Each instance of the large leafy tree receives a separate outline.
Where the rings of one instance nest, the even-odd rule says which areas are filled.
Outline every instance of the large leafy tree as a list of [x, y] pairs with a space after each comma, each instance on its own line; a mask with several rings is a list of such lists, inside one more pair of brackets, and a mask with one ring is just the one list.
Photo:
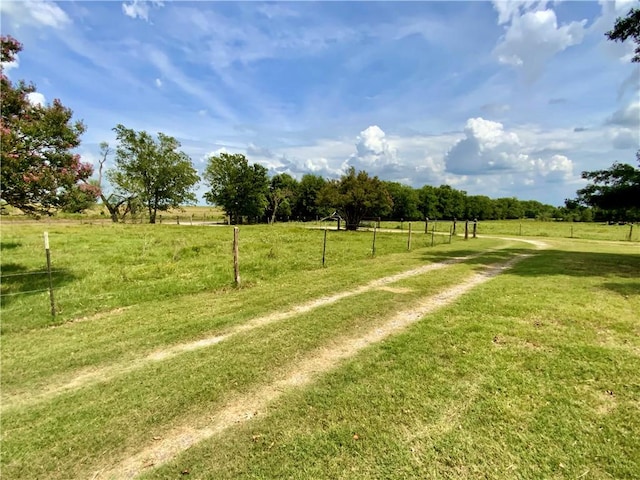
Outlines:
[[327, 181], [321, 176], [313, 174], [304, 174], [298, 185], [298, 189], [293, 214], [295, 218], [305, 221], [314, 220], [329, 214], [327, 207], [320, 205], [318, 199], [320, 193]]
[[268, 205], [269, 183], [266, 167], [258, 164], [249, 165], [245, 156], [241, 154], [220, 153], [209, 158], [204, 174], [204, 178], [210, 189], [204, 196], [209, 203], [222, 207], [229, 216], [234, 224], [241, 224], [243, 217], [254, 219], [263, 216]]
[[605, 34], [610, 40], [623, 42], [630, 38], [632, 38], [636, 44], [635, 53], [634, 57], [632, 59], [633, 62], [640, 62], [640, 9], [636, 8], [632, 8], [628, 13], [626, 17], [619, 17], [616, 21], [613, 29]]
[[386, 189], [391, 197], [393, 203], [393, 207], [389, 216], [390, 218], [398, 220], [402, 219], [407, 220], [416, 220], [422, 217], [422, 216], [418, 208], [419, 200], [418, 193], [416, 190], [409, 186], [396, 182], [385, 181], [383, 182]]
[[320, 194], [320, 203], [331, 208], [335, 208], [345, 220], [347, 230], [356, 230], [361, 220], [366, 217], [387, 215], [393, 207], [393, 202], [382, 181], [375, 177], [370, 177], [364, 170], [357, 173], [352, 166], [340, 179], [327, 182]]
[[298, 188], [298, 182], [290, 175], [286, 173], [282, 173], [273, 176], [270, 181], [269, 185], [268, 200], [269, 204], [268, 209], [271, 225], [275, 222], [277, 218], [281, 219], [290, 217], [292, 213], [292, 206], [295, 202]]
[[80, 145], [80, 137], [85, 128], [81, 121], [72, 122], [72, 112], [57, 99], [47, 106], [32, 104], [28, 94], [35, 92], [35, 86], [21, 81], [15, 84], [4, 74], [5, 64], [14, 61], [17, 53], [22, 50], [22, 45], [11, 36], [1, 36], [0, 41], [0, 107], [1, 113], [0, 126], [1, 200], [29, 214], [50, 214], [78, 195], [78, 189], [89, 197], [97, 197], [97, 189], [87, 184], [78, 184], [92, 175], [92, 164], [81, 162], [80, 156], [71, 152]]
[[188, 155], [178, 150], [181, 145], [176, 139], [159, 132], [156, 140], [145, 131], [137, 132], [120, 124], [113, 129], [119, 143], [116, 148], [115, 169], [108, 171], [108, 178], [122, 197], [137, 197], [145, 206], [149, 212], [150, 223], [155, 223], [157, 211], [165, 211], [171, 207], [176, 208], [187, 203], [195, 203], [196, 199], [193, 189], [200, 179]]
[[587, 205], [591, 206], [608, 213], [606, 216], [613, 220], [635, 220], [640, 219], [640, 150], [635, 154], [639, 164], [638, 168], [628, 164], [615, 163], [609, 168], [605, 170], [587, 171], [582, 173], [582, 177], [590, 181], [588, 185], [582, 189], [578, 190], [578, 202]]

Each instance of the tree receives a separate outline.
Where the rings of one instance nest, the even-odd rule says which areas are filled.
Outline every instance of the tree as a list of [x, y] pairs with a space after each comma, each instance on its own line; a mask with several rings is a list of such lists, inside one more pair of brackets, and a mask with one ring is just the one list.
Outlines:
[[468, 196], [466, 200], [466, 209], [465, 213], [467, 219], [489, 220], [494, 219], [495, 213], [494, 201], [489, 197], [481, 195], [475, 196]]
[[320, 203], [328, 207], [334, 208], [345, 220], [347, 230], [356, 230], [361, 220], [366, 216], [385, 216], [392, 208], [393, 202], [383, 183], [376, 177], [369, 177], [366, 171], [361, 171], [356, 174], [355, 168], [351, 166], [346, 175], [342, 176], [340, 180], [334, 180], [327, 182], [320, 194]]
[[269, 183], [267, 175], [267, 170], [264, 166], [257, 164], [250, 165], [243, 154], [235, 154], [222, 153], [210, 157], [204, 173], [204, 178], [211, 189], [203, 195], [208, 203], [221, 206], [234, 224], [241, 224], [243, 217], [256, 218], [263, 216], [268, 203], [267, 196], [269, 192]]
[[[635, 220], [640, 219], [640, 169], [628, 164], [614, 163], [611, 167], [605, 170], [588, 171], [582, 172], [582, 178], [592, 181], [587, 186], [577, 192], [579, 203], [590, 206], [608, 213], [609, 220]], [[635, 154], [640, 166], [640, 150]]]
[[391, 182], [385, 181], [383, 183], [388, 192], [391, 197], [393, 203], [393, 207], [389, 217], [396, 220], [402, 219], [407, 220], [417, 220], [422, 216], [418, 208], [418, 203], [419, 203], [417, 191], [411, 187], [397, 182]]
[[[47, 106], [31, 104], [29, 94], [35, 92], [35, 86], [21, 81], [16, 84], [12, 83], [4, 73], [5, 64], [15, 60], [17, 53], [22, 50], [22, 45], [11, 36], [1, 36], [0, 41], [0, 144], [1, 182], [0, 199], [28, 214], [52, 214], [73, 196], [72, 191], [80, 181], [88, 179], [92, 173], [92, 164], [82, 162], [79, 155], [71, 151], [80, 145], [80, 137], [85, 128], [81, 121], [72, 122], [72, 112], [57, 99]], [[85, 192], [88, 196], [97, 192], [88, 188]]]
[[100, 189], [96, 180], [89, 180], [88, 182], [75, 185], [65, 192], [64, 199], [61, 209], [63, 212], [72, 213], [81, 213], [97, 204], [97, 198], [100, 194]]
[[113, 129], [119, 142], [116, 151], [116, 168], [108, 172], [109, 179], [123, 197], [137, 197], [145, 206], [149, 212], [150, 223], [155, 223], [157, 211], [165, 211], [172, 207], [177, 208], [186, 203], [195, 203], [196, 198], [192, 190], [200, 179], [188, 155], [178, 150], [180, 143], [174, 138], [158, 132], [157, 141], [145, 131], [137, 132], [120, 124]]
[[272, 177], [269, 184], [268, 203], [269, 201], [268, 209], [270, 217], [270, 223], [273, 224], [278, 216], [283, 219], [290, 216], [292, 212], [292, 205], [295, 201], [298, 186], [298, 182], [288, 174], [282, 173]]
[[113, 192], [106, 196], [103, 185], [103, 178], [104, 168], [108, 157], [112, 152], [107, 142], [100, 142], [100, 153], [101, 157], [99, 161], [97, 185], [99, 189], [99, 195], [102, 202], [109, 212], [112, 222], [117, 223], [125, 218], [128, 213], [137, 209], [139, 201], [135, 194], [123, 195]]
[[298, 185], [298, 192], [294, 208], [293, 215], [296, 218], [305, 221], [313, 220], [320, 217], [324, 217], [330, 213], [327, 208], [320, 205], [318, 200], [319, 194], [327, 181], [321, 176], [313, 174], [304, 174]]
[[427, 218], [434, 219], [438, 216], [438, 205], [437, 190], [434, 186], [424, 185], [418, 192], [418, 208], [423, 217]]
[[632, 8], [624, 18], [620, 17], [616, 20], [613, 30], [606, 32], [605, 34], [610, 40], [623, 42], [630, 38], [631, 38], [636, 42], [635, 54], [631, 62], [640, 62], [640, 9], [636, 8]]
[[438, 201], [438, 213], [440, 218], [447, 219], [462, 218], [465, 212], [466, 192], [457, 190], [448, 185], [442, 185], [436, 189], [436, 194]]

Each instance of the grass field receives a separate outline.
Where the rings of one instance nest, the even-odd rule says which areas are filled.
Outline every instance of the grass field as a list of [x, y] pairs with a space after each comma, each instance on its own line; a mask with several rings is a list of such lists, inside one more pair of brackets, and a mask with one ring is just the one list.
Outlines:
[[527, 233], [546, 248], [520, 241], [514, 223], [480, 224], [479, 233], [511, 238], [449, 239], [448, 235], [426, 235], [415, 228], [410, 252], [405, 231], [377, 232], [375, 258], [371, 254], [372, 232], [327, 232], [326, 267], [321, 267], [323, 231], [294, 225], [240, 226], [241, 288], [232, 284], [231, 227], [175, 225], [101, 225], [45, 224], [50, 238], [58, 315], [51, 319], [47, 292], [21, 293], [46, 288], [46, 277], [20, 274], [43, 270], [42, 223], [2, 225], [2, 456], [0, 465], [3, 478], [302, 478], [640, 478], [640, 245], [625, 240], [623, 229], [593, 225], [569, 237], [561, 231], [530, 223]]

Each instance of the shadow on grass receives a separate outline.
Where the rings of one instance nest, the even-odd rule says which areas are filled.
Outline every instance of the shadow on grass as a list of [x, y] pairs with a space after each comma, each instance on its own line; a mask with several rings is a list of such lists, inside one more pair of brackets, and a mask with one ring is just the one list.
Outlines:
[[[559, 275], [582, 276], [614, 276], [620, 278], [640, 278], [640, 254], [627, 254], [565, 251], [548, 249], [544, 250], [520, 249], [516, 248], [489, 252], [479, 257], [467, 260], [463, 263], [480, 266], [507, 260], [516, 254], [528, 254], [533, 255], [513, 266], [509, 273], [522, 276], [540, 276]], [[464, 256], [476, 253], [478, 251], [466, 250], [450, 251], [445, 255], [438, 253], [424, 253], [424, 259], [432, 262], [443, 261], [452, 256]], [[620, 284], [610, 283], [606, 288], [613, 290], [619, 288], [634, 294], [638, 294], [638, 284]]]
[[2, 250], [6, 250], [18, 248], [19, 247], [23, 245], [19, 242], [9, 241], [4, 241], [0, 242], [0, 251]]
[[626, 283], [608, 282], [604, 282], [601, 287], [619, 294], [625, 297], [631, 296], [640, 295], [640, 282]]
[[[49, 280], [46, 271], [42, 270], [30, 270], [22, 265], [9, 263], [2, 265], [2, 271], [0, 293], [0, 306], [6, 307], [19, 297], [34, 295], [49, 289]], [[77, 278], [74, 274], [66, 270], [57, 269], [52, 272], [52, 281], [54, 290], [73, 281]]]

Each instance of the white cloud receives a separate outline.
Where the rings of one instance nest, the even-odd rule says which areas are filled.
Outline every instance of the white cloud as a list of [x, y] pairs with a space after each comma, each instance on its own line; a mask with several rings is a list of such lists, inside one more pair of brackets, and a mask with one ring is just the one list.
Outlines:
[[[72, 22], [70, 18], [62, 8], [52, 1], [48, 0], [39, 0], [26, 2], [10, 1], [0, 2], [0, 12], [9, 16], [20, 22], [45, 26], [61, 29]], [[18, 29], [21, 23], [17, 23]]]
[[447, 171], [458, 174], [485, 174], [497, 170], [517, 170], [522, 169], [522, 164], [528, 162], [528, 157], [522, 154], [522, 146], [517, 134], [505, 131], [502, 123], [490, 121], [480, 117], [468, 119], [464, 129], [465, 138], [457, 142], [446, 154], [445, 159]]
[[44, 106], [46, 105], [46, 101], [45, 96], [41, 93], [37, 92], [33, 92], [28, 94], [27, 93], [27, 98], [30, 103], [35, 106], [37, 105], [40, 106]]
[[563, 51], [569, 47], [581, 43], [584, 37], [586, 20], [571, 23], [567, 25], [558, 26], [556, 15], [554, 11], [550, 9], [527, 11], [521, 15], [517, 11], [511, 14], [511, 20], [502, 39], [493, 51], [500, 63], [510, 65], [522, 71], [528, 80], [534, 80], [540, 75], [546, 64], [554, 55]]
[[385, 137], [385, 133], [377, 124], [364, 129], [357, 138], [356, 148], [357, 152], [352, 158], [362, 164], [370, 166], [379, 166], [393, 163], [397, 163], [397, 154], [395, 149], [391, 146]]
[[566, 181], [571, 179], [573, 175], [573, 162], [566, 156], [557, 154], [548, 159], [537, 159], [535, 163], [535, 172], [546, 179], [547, 181], [556, 182]]
[[156, 78], [155, 81], [155, 83], [158, 88], [162, 87], [163, 84], [160, 78]]
[[[527, 10], [540, 3], [538, 0], [494, 0], [492, 3], [499, 16], [497, 24], [502, 25], [511, 21], [513, 17], [519, 15], [522, 10]], [[543, 8], [546, 3], [545, 1], [543, 4]]]
[[165, 4], [161, 1], [132, 0], [132, 2], [130, 3], [123, 2], [122, 7], [123, 13], [128, 16], [134, 19], [139, 18], [149, 22], [149, 9], [150, 5], [161, 7]]
[[39, 1], [37, 2], [27, 2], [26, 5], [28, 5], [29, 11], [34, 20], [43, 25], [50, 26], [56, 28], [61, 28], [71, 23], [71, 20], [65, 12], [53, 2], [49, 1]]
[[2, 68], [5, 74], [7, 74], [10, 70], [19, 68], [19, 56], [16, 54], [13, 61], [9, 62], [2, 62]]

